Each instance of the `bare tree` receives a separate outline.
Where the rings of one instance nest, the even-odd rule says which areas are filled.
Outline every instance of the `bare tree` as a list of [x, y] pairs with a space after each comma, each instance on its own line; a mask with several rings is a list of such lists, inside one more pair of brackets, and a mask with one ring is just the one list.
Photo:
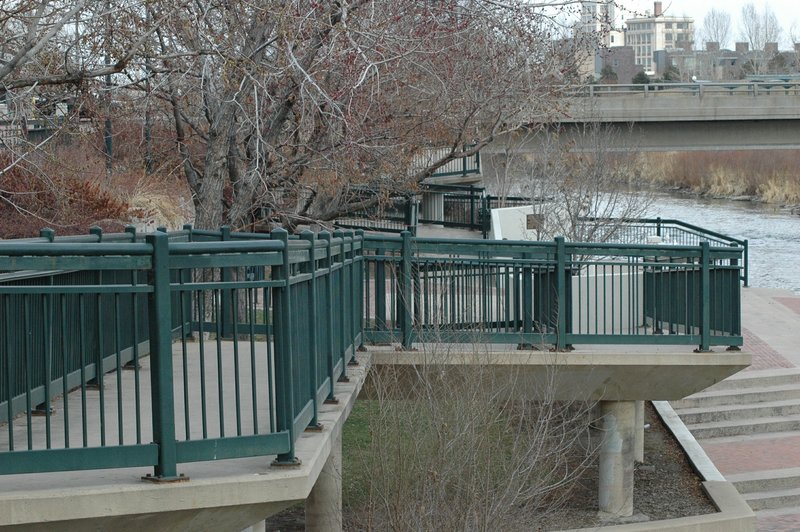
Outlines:
[[759, 13], [753, 3], [742, 6], [741, 19], [741, 38], [748, 43], [753, 54], [753, 70], [759, 74], [764, 72], [770, 57], [766, 57], [765, 48], [768, 43], [774, 43], [779, 41], [782, 31], [779, 20], [769, 4], [765, 4]]
[[653, 200], [652, 194], [645, 190], [634, 189], [639, 179], [639, 152], [634, 144], [625, 146], [623, 132], [615, 127], [589, 122], [584, 124], [558, 126], [521, 132], [506, 137], [493, 148], [487, 167], [493, 181], [492, 186], [498, 193], [519, 195], [531, 199], [532, 213], [540, 220], [535, 229], [535, 239], [542, 240], [562, 236], [574, 241], [602, 242], [612, 240], [622, 224], [621, 219], [643, 217]]
[[[254, 218], [254, 207], [265, 205], [291, 223], [308, 219], [333, 219], [375, 201], [348, 194], [350, 184], [407, 191], [450, 160], [477, 152], [500, 133], [520, 126], [525, 120], [551, 115], [558, 109], [551, 104], [574, 69], [575, 55], [554, 38], [559, 28], [541, 5], [517, 0], [501, 3], [482, 0], [434, 3], [403, 0], [389, 4], [362, 0], [328, 3], [230, 1], [222, 11], [215, 2], [195, 2], [160, 35], [163, 71], [169, 72], [166, 98], [172, 103], [179, 146], [185, 158], [184, 171], [195, 196], [198, 225], [211, 226], [224, 222], [239, 226]], [[450, 146], [449, 152], [426, 167], [409, 173], [410, 161], [421, 149]]]
[[705, 16], [703, 20], [703, 36], [705, 41], [710, 42], [718, 42], [721, 48], [726, 48], [730, 38], [731, 24], [731, 17], [729, 13], [723, 10], [712, 8]]
[[[175, 2], [160, 0], [89, 2], [81, 0], [0, 0], [0, 22], [7, 36], [1, 41], [0, 92], [23, 103], [20, 91], [50, 91], [50, 100], [71, 102], [76, 115], [95, 108], [98, 121], [122, 108], [140, 115], [143, 130], [170, 124], [180, 169], [193, 196], [197, 224], [206, 228], [226, 223], [241, 227], [268, 212], [285, 223], [332, 219], [377, 201], [349, 193], [354, 183], [386, 191], [412, 189], [439, 168], [458, 157], [473, 155], [502, 132], [512, 131], [531, 121], [548, 121], [559, 114], [558, 100], [564, 86], [576, 79], [583, 43], [566, 45], [564, 16], [579, 3], [575, 0], [505, 0], [446, 0], [442, 2], [349, 0], [326, 2], [267, 0], [199, 0]], [[420, 151], [447, 146], [444, 155], [420, 170], [409, 164]], [[148, 169], [158, 166], [148, 154]]]

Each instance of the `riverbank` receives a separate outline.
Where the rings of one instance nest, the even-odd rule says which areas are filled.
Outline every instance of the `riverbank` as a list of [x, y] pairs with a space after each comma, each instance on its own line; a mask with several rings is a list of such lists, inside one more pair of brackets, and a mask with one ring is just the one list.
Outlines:
[[800, 176], [796, 164], [800, 154], [798, 150], [754, 150], [748, 151], [692, 152], [649, 153], [641, 156], [641, 178], [654, 186], [672, 191], [706, 197], [762, 202], [784, 206], [795, 214], [800, 212]]

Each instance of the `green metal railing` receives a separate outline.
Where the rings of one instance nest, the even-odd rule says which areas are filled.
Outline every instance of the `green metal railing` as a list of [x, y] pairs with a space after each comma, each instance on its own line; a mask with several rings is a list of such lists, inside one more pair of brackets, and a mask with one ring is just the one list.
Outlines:
[[697, 246], [706, 241], [713, 247], [730, 247], [743, 249], [741, 261], [741, 279], [744, 286], [748, 286], [749, 247], [747, 239], [738, 239], [678, 220], [658, 218], [584, 218], [581, 222], [591, 224], [600, 224], [612, 232], [613, 242], [639, 244], [647, 243], [649, 237], [654, 237], [666, 244], [671, 244], [683, 246]]
[[[431, 178], [477, 175], [481, 174], [481, 163], [480, 152], [476, 152], [474, 155], [461, 157], [455, 159], [438, 168], [431, 174]], [[411, 162], [411, 172], [423, 170], [438, 161], [450, 155], [452, 151], [452, 147], [426, 148]], [[474, 148], [475, 144], [466, 144], [462, 147], [464, 151]]]
[[342, 377], [361, 340], [362, 236], [350, 233], [305, 233], [293, 239], [282, 229], [266, 235], [232, 233], [226, 228], [216, 232], [187, 229], [172, 233], [103, 235], [99, 230], [88, 236], [55, 238], [52, 232], [44, 232], [42, 238], [0, 243], [0, 308], [3, 314], [0, 347], [0, 474], [122, 467], [154, 466], [154, 479], [177, 479], [179, 463], [276, 454], [278, 463], [295, 463], [294, 443], [305, 428], [316, 426], [318, 407], [333, 396], [333, 382]]
[[0, 390], [0, 474], [124, 467], [153, 467], [153, 479], [178, 479], [180, 463], [275, 454], [277, 464], [295, 464], [295, 441], [305, 429], [317, 426], [320, 405], [333, 398], [334, 383], [344, 376], [362, 342], [397, 342], [409, 349], [415, 342], [500, 343], [533, 346], [547, 344], [560, 351], [578, 344], [696, 345], [701, 350], [742, 345], [740, 287], [745, 247], [738, 245], [714, 245], [706, 239], [690, 245], [552, 242], [422, 239], [405, 232], [397, 237], [348, 232], [290, 235], [282, 230], [261, 234], [195, 230], [188, 226], [182, 231], [138, 235], [134, 230], [108, 236], [96, 229], [88, 236], [58, 238], [48, 230], [37, 239], [0, 242]]
[[334, 221], [336, 227], [351, 229], [360, 229], [368, 231], [392, 233], [399, 233], [403, 231], [409, 231], [415, 234], [418, 221], [418, 203], [414, 197], [406, 196], [397, 196], [389, 200], [388, 204], [380, 204], [368, 209], [351, 213]]
[[741, 346], [739, 277], [743, 247], [711, 247], [706, 241], [697, 246], [600, 244], [565, 242], [562, 237], [550, 242], [421, 239], [405, 233], [397, 238], [367, 236], [365, 247], [366, 271], [365, 340], [377, 342], [399, 341], [407, 348], [415, 342], [485, 342], [490, 343], [549, 344], [561, 349], [573, 344], [630, 344], [697, 345], [700, 350], [708, 350], [712, 345]]

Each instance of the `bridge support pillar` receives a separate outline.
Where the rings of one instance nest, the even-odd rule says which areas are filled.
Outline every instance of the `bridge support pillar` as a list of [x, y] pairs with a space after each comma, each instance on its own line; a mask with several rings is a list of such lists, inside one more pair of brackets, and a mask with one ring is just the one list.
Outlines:
[[422, 201], [423, 219], [441, 223], [444, 219], [444, 193], [432, 192], [425, 191], [422, 196]]
[[603, 438], [600, 451], [599, 466], [599, 509], [602, 514], [619, 517], [627, 517], [633, 515], [633, 502], [634, 444], [636, 428], [636, 401], [600, 401], [602, 421]]
[[637, 400], [635, 406], [635, 429], [634, 452], [634, 460], [637, 462], [644, 462], [644, 401], [640, 400]]
[[342, 531], [342, 440], [341, 431], [336, 436], [332, 438], [330, 454], [320, 473], [318, 478], [305, 503], [305, 515], [306, 519], [305, 530], [316, 532]]

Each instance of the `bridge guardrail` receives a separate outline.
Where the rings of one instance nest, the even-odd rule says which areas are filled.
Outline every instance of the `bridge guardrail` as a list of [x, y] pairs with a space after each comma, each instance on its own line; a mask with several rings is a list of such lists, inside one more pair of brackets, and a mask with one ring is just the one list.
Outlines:
[[700, 96], [706, 95], [735, 96], [745, 95], [756, 96], [768, 96], [773, 94], [792, 95], [800, 95], [800, 82], [792, 81], [774, 80], [770, 81], [750, 82], [731, 81], [727, 82], [707, 82], [679, 83], [667, 82], [643, 84], [599, 84], [587, 85], [578, 89], [567, 89], [566, 94], [575, 97], [604, 98], [624, 95], [629, 96], [639, 93], [643, 97], [654, 97], [673, 94]]
[[[178, 463], [275, 454], [279, 463], [294, 463], [294, 442], [307, 426], [314, 426], [319, 405], [332, 397], [333, 385], [354, 356], [361, 337], [361, 236], [342, 232], [315, 236], [309, 232], [292, 239], [281, 229], [269, 235], [238, 235], [225, 228], [219, 231], [195, 231], [188, 229], [168, 235], [160, 230], [143, 238], [132, 230], [127, 234], [54, 238], [52, 231], [38, 239], [0, 242], [0, 305], [0, 413], [0, 474], [124, 467], [154, 466], [154, 479], [178, 479]], [[196, 343], [187, 339], [197, 332]], [[50, 409], [55, 403], [61, 416]]]

